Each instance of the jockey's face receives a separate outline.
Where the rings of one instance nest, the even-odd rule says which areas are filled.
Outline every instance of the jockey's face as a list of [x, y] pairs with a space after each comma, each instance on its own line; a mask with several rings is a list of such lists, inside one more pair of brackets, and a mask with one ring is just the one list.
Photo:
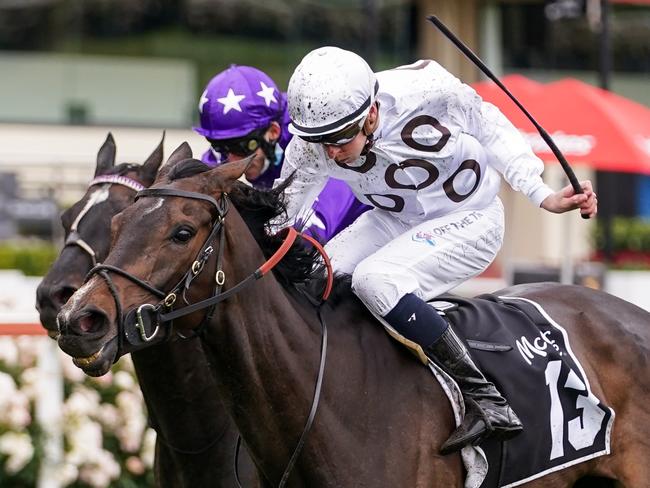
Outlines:
[[[249, 181], [253, 181], [260, 177], [260, 176], [264, 171], [265, 167], [266, 157], [261, 147], [259, 147], [254, 152], [255, 156], [249, 165], [245, 173], [246, 179]], [[277, 141], [280, 137], [281, 131], [279, 124], [277, 122], [273, 121], [267, 130], [264, 135], [265, 140], [269, 142]], [[234, 162], [242, 159], [247, 156], [229, 153], [226, 162]]]
[[[246, 179], [249, 181], [254, 181], [261, 175], [264, 168], [265, 156], [261, 148], [259, 148], [255, 151], [255, 155], [253, 159], [249, 164], [247, 169], [245, 172]], [[227, 162], [235, 162], [241, 160], [246, 156], [235, 155], [237, 154], [230, 153], [228, 156]]]
[[349, 142], [341, 145], [323, 144], [326, 153], [329, 158], [334, 160], [340, 164], [350, 164], [359, 159], [360, 155], [364, 148], [368, 137], [361, 131]]
[[371, 134], [376, 130], [378, 123], [378, 110], [376, 102], [371, 107], [369, 112], [365, 120], [362, 128], [351, 141], [344, 144], [322, 144], [328, 157], [334, 160], [339, 164], [349, 164], [353, 163], [359, 159], [366, 145], [368, 138], [367, 134]]

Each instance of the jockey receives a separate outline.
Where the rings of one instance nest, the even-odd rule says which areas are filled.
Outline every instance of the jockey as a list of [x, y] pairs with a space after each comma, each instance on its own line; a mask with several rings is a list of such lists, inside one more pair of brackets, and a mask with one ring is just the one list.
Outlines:
[[[271, 188], [280, 174], [284, 157], [284, 151], [292, 136], [286, 128], [290, 121], [287, 110], [286, 94], [280, 92], [272, 79], [263, 72], [253, 67], [232, 65], [209, 82], [199, 101], [200, 126], [193, 129], [206, 138], [212, 147], [202, 155], [202, 161], [212, 167], [230, 161], [236, 161], [252, 154], [256, 154], [244, 175], [255, 188]], [[351, 223], [362, 213], [370, 208], [360, 203], [344, 182], [332, 179], [328, 182], [315, 203], [301, 212], [299, 227], [322, 242], [326, 242], [337, 233]]]
[[462, 391], [467, 411], [462, 423], [440, 449], [444, 455], [489, 437], [510, 438], [523, 430], [521, 422], [494, 385], [486, 379], [471, 358], [465, 346], [445, 320], [426, 302], [485, 270], [499, 252], [504, 236], [504, 209], [497, 195], [502, 175], [514, 189], [521, 191], [537, 206], [558, 214], [576, 208], [593, 217], [597, 212], [596, 198], [589, 181], [580, 182], [585, 194], [575, 194], [570, 186], [555, 192], [542, 181], [543, 165], [516, 129], [495, 106], [484, 102], [473, 89], [462, 83], [433, 60], [425, 60], [376, 74], [360, 56], [335, 47], [323, 47], [307, 54], [291, 76], [288, 92], [289, 111], [292, 122], [288, 129], [295, 136], [287, 147], [284, 166], [278, 183], [293, 174], [293, 181], [286, 191], [289, 218], [316, 196], [330, 176], [346, 181], [359, 200], [374, 207], [326, 245], [335, 272], [351, 274], [353, 291], [390, 332], [397, 332], [455, 379]]

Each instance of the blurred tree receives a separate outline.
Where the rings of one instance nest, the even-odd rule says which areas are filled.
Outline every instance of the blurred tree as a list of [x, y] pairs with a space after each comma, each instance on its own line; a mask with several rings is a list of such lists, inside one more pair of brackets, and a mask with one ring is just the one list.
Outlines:
[[0, 49], [23, 50], [39, 49], [51, 43], [55, 32], [55, 26], [56, 10], [64, 0], [0, 0]]

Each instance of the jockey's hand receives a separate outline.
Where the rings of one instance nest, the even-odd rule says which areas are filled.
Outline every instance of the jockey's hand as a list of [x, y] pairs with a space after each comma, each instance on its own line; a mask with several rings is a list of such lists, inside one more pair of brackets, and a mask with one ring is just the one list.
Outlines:
[[571, 185], [565, 187], [544, 199], [540, 206], [546, 210], [555, 213], [562, 213], [579, 208], [582, 215], [592, 218], [597, 215], [597, 197], [589, 180], [586, 180], [579, 183], [584, 193], [580, 194], [575, 193]]

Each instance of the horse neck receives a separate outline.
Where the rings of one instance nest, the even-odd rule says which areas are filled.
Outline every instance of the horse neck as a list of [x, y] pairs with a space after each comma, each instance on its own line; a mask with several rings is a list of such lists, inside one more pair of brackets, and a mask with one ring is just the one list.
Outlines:
[[[223, 405], [216, 396], [216, 384], [198, 341], [176, 341], [171, 343], [164, 343], [132, 353], [134, 367], [151, 417], [155, 428], [168, 444], [179, 450], [195, 451], [208, 444], [212, 440], [225, 434], [232, 425]], [[183, 422], [179, 422], [179, 418], [184, 418]]]
[[[219, 306], [206, 335], [206, 345], [211, 352], [222, 399], [228, 408], [253, 456], [265, 471], [285, 463], [295, 445], [294, 432], [299, 433], [303, 426], [312, 398], [319, 357], [320, 333], [315, 311], [299, 310], [296, 303], [270, 273]], [[264, 262], [264, 255], [239, 216], [236, 225], [226, 227], [226, 253], [224, 257], [227, 281], [231, 286], [242, 281]], [[278, 416], [278, 411], [288, 412], [296, 410], [299, 414]], [[273, 448], [269, 449], [269, 439], [273, 439]], [[295, 419], [295, 425], [287, 424], [291, 419]]]

